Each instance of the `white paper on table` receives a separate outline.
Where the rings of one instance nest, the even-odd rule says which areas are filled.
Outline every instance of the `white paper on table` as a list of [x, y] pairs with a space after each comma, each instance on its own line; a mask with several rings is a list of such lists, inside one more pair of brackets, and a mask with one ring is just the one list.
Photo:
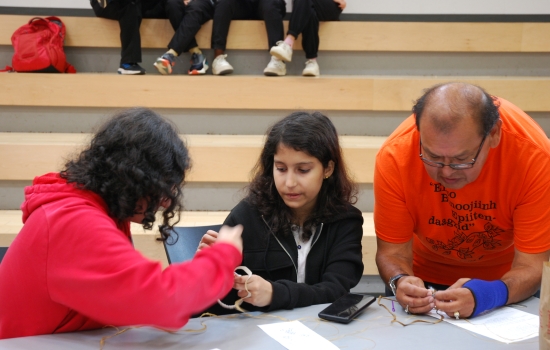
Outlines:
[[439, 314], [433, 310], [427, 315], [437, 318], [444, 317], [444, 321], [478, 334], [506, 343], [510, 343], [529, 339], [539, 335], [539, 316], [535, 315], [510, 307], [502, 307], [480, 316], [466, 320], [462, 319], [457, 320], [447, 316], [442, 312]]
[[269, 324], [259, 325], [258, 326], [271, 337], [277, 341], [286, 348], [290, 350], [317, 349], [315, 350], [338, 350], [339, 348], [327, 340], [298, 321], [292, 321], [290, 322], [282, 322]]

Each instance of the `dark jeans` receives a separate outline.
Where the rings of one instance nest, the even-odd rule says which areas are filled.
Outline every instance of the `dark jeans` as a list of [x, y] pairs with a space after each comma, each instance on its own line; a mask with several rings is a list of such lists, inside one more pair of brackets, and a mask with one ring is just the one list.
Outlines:
[[332, 0], [294, 0], [292, 12], [290, 17], [288, 34], [293, 35], [296, 39], [301, 34], [303, 35], [302, 44], [307, 59], [316, 58], [318, 54], [319, 42], [319, 21], [338, 21], [342, 10], [339, 8], [337, 3]]
[[247, 19], [264, 20], [268, 37], [268, 48], [275, 46], [277, 41], [283, 40], [284, 37], [283, 18], [286, 13], [286, 4], [284, 0], [218, 0], [214, 12], [212, 39], [212, 49], [218, 49], [225, 50], [231, 20], [242, 20]]
[[139, 30], [142, 18], [166, 18], [166, 16], [164, 4], [165, 0], [115, 0], [109, 3], [105, 8], [101, 8], [96, 0], [91, 0], [91, 5], [96, 16], [99, 17], [118, 21], [120, 28], [121, 52], [121, 63], [128, 63], [141, 62], [141, 40]]
[[189, 51], [190, 49], [198, 46], [196, 41], [195, 36], [203, 24], [213, 18], [214, 6], [211, 0], [192, 0], [188, 5], [184, 5], [183, 0], [166, 0], [166, 11], [170, 22], [175, 32], [168, 46], [179, 54]]

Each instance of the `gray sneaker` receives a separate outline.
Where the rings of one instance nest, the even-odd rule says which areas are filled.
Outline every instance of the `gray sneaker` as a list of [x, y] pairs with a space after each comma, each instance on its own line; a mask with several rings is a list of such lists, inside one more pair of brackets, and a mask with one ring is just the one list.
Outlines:
[[172, 54], [167, 52], [157, 59], [155, 63], [153, 64], [160, 74], [165, 75], [170, 75], [172, 72], [172, 67], [175, 66], [175, 56]]
[[193, 53], [191, 59], [191, 65], [188, 71], [189, 76], [190, 75], [204, 75], [208, 69], [209, 67], [206, 59], [203, 54], [199, 54]]

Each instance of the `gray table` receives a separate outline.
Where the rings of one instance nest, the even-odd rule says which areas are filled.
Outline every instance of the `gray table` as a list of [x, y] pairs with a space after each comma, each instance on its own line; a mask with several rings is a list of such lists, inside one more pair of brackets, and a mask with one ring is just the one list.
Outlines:
[[[538, 337], [518, 343], [506, 344], [469, 332], [445, 322], [433, 325], [420, 323], [404, 327], [395, 323], [391, 324], [392, 316], [375, 302], [356, 320], [347, 325], [321, 321], [316, 316], [326, 305], [318, 305], [289, 311], [285, 310], [274, 312], [269, 315], [254, 313], [259, 318], [251, 318], [240, 314], [231, 319], [223, 318], [213, 318], [203, 319], [207, 329], [201, 333], [186, 333], [184, 330], [201, 328], [200, 319], [193, 319], [181, 330], [174, 335], [148, 327], [133, 329], [106, 340], [105, 350], [114, 349], [196, 349], [207, 350], [217, 348], [224, 350], [259, 349], [264, 350], [285, 350], [281, 345], [261, 330], [257, 325], [283, 321], [273, 315], [288, 320], [298, 320], [342, 349], [455, 349], [459, 350], [470, 349], [498, 349], [517, 350], [538, 349]], [[0, 349], [89, 349], [98, 350], [102, 337], [117, 333], [113, 328], [91, 331], [0, 340]], [[539, 299], [533, 298], [520, 303], [526, 307], [517, 307], [521, 310], [538, 315]], [[400, 307], [396, 307], [396, 315], [400, 321], [406, 322], [419, 318], [406, 315]], [[421, 318], [434, 322], [434, 318], [425, 316]]]

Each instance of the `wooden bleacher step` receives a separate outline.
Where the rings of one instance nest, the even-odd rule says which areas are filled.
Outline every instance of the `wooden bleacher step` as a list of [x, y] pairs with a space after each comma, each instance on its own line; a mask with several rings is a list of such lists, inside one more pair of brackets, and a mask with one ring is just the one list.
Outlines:
[[[89, 142], [90, 134], [65, 133], [0, 133], [0, 153], [4, 157], [0, 165], [0, 181], [30, 181], [36, 176], [44, 173], [61, 170], [64, 163], [72, 156], [76, 156], [82, 148]], [[221, 183], [242, 182], [247, 183], [250, 179], [250, 172], [258, 159], [263, 143], [263, 135], [182, 135], [184, 139], [188, 144], [193, 165], [185, 181], [192, 182], [216, 182]], [[354, 136], [341, 136], [341, 144], [348, 167], [358, 183], [372, 183], [375, 155], [386, 137]]]
[[[414, 100], [422, 94], [423, 90], [435, 84], [453, 81], [462, 81], [482, 86], [493, 94], [511, 101], [523, 110], [530, 112], [550, 112], [550, 100], [542, 91], [550, 91], [550, 77], [435, 77], [413, 76], [323, 76], [311, 79], [293, 76], [280, 77], [248, 76], [166, 76], [153, 75], [139, 76], [122, 76], [114, 74], [36, 74], [0, 73], [2, 80], [0, 87], [0, 106], [26, 106], [119, 108], [139, 106], [154, 108], [249, 110], [327, 110], [350, 111], [410, 111]], [[212, 89], [223, 83], [229, 88], [216, 89], [215, 98]], [[113, 93], [113, 91], [124, 91], [124, 93]]]
[[[432, 22], [382, 22], [360, 21], [338, 21], [334, 22], [322, 22], [319, 29], [321, 51], [393, 51], [416, 52], [550, 52], [550, 23], [514, 23]], [[90, 47], [119, 48], [120, 44], [118, 22], [94, 17], [67, 17], [61, 17], [65, 24], [67, 31], [65, 47]], [[264, 22], [236, 20], [231, 23], [226, 49], [257, 50], [264, 50], [268, 49]], [[164, 49], [174, 33], [168, 20], [144, 19], [141, 26], [142, 47]], [[34, 16], [28, 15], [0, 15], [0, 45], [11, 45], [10, 37], [14, 31]], [[201, 29], [196, 36], [199, 47], [207, 49], [211, 47], [212, 21], [208, 21]], [[301, 49], [301, 38], [295, 43], [295, 49]], [[284, 21], [285, 33], [288, 26], [288, 21]]]
[[[149, 231], [144, 230], [140, 225], [132, 223], [131, 228], [135, 247], [143, 254], [151, 259], [162, 261], [164, 267], [168, 265], [164, 248], [161, 242], [155, 240], [159, 236], [157, 228]], [[362, 244], [363, 248], [363, 261], [365, 265], [364, 275], [377, 275], [378, 273], [375, 262], [376, 246], [376, 240], [372, 213], [367, 212], [363, 214], [364, 219]], [[23, 226], [21, 219], [21, 211], [17, 210], [0, 210], [0, 246], [9, 246]], [[203, 226], [222, 223], [229, 213], [228, 211], [201, 212], [188, 211], [182, 213], [180, 222], [176, 226]]]

